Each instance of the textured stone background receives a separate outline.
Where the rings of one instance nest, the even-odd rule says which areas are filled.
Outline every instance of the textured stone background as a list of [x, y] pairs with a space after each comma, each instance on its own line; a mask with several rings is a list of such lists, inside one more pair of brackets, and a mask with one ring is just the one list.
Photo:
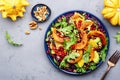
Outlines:
[[[106, 69], [107, 67], [107, 62], [106, 62], [95, 71], [89, 74], [80, 76], [74, 76], [65, 74], [62, 72], [53, 67], [53, 65], [51, 64], [46, 56], [44, 49], [44, 35], [48, 26], [53, 19], [62, 13], [72, 10], [82, 10], [87, 11], [93, 14], [99, 18], [105, 25], [108, 30], [110, 37], [110, 46], [109, 53], [107, 57], [107, 60], [117, 48], [119, 51], [120, 47], [120, 44], [117, 44], [114, 38], [112, 37], [117, 33], [115, 32], [120, 31], [120, 27], [113, 27], [105, 20], [103, 18], [101, 14], [101, 12], [103, 8], [103, 0], [27, 0], [30, 2], [30, 6], [26, 8], [28, 10], [27, 11], [24, 16], [24, 18], [19, 19], [15, 22], [13, 22], [9, 19], [2, 19], [0, 14], [0, 80], [100, 80], [100, 78]], [[29, 29], [29, 22], [32, 20], [31, 15], [30, 13], [33, 6], [38, 3], [44, 3], [48, 5], [51, 9], [52, 10], [52, 14], [50, 18], [47, 22], [38, 25], [42, 27], [42, 30], [35, 30], [31, 31], [31, 34], [27, 36], [24, 33], [25, 30]], [[117, 65], [111, 70], [106, 79], [107, 80], [119, 80], [120, 76], [120, 60]], [[8, 44], [5, 38], [5, 31], [8, 31], [11, 35], [12, 39], [16, 41], [16, 42], [20, 42], [24, 44], [22, 47], [14, 47]]]

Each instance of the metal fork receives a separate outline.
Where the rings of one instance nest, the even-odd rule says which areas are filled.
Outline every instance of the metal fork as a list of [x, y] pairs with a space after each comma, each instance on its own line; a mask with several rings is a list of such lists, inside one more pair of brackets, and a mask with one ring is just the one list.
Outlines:
[[115, 66], [118, 61], [120, 57], [120, 52], [117, 50], [116, 50], [113, 55], [109, 58], [108, 63], [108, 67], [104, 74], [103, 75], [101, 79], [102, 80], [104, 80], [107, 74], [110, 70], [111, 68]]

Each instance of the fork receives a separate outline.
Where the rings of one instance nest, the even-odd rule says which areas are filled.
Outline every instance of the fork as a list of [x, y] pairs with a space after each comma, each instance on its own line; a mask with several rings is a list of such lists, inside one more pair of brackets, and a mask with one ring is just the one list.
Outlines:
[[104, 74], [103, 75], [101, 79], [102, 80], [104, 80], [107, 74], [110, 70], [111, 68], [115, 66], [118, 61], [120, 57], [120, 53], [117, 49], [114, 53], [109, 59], [107, 63], [108, 63], [108, 67]]

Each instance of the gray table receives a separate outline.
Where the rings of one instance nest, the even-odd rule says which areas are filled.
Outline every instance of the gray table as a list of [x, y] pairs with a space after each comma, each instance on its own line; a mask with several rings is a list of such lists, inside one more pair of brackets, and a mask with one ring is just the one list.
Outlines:
[[[30, 6], [26, 8], [28, 10], [27, 11], [24, 16], [24, 18], [19, 19], [15, 22], [13, 22], [9, 19], [2, 19], [0, 15], [0, 80], [100, 80], [100, 78], [106, 69], [107, 67], [107, 62], [103, 63], [103, 65], [93, 72], [89, 74], [81, 76], [73, 76], [65, 74], [54, 67], [53, 66], [49, 61], [45, 53], [44, 48], [44, 38], [45, 32], [48, 26], [53, 19], [62, 13], [72, 10], [84, 10], [89, 12], [93, 14], [99, 18], [105, 25], [108, 30], [110, 37], [110, 48], [109, 53], [107, 57], [107, 61], [108, 59], [116, 49], [120, 50], [120, 44], [117, 44], [114, 38], [112, 37], [117, 33], [115, 32], [120, 31], [120, 27], [113, 27], [102, 17], [101, 12], [103, 8], [103, 0], [27, 0], [30, 2]], [[29, 23], [32, 19], [30, 13], [31, 10], [34, 5], [38, 3], [44, 3], [48, 5], [51, 9], [52, 10], [52, 14], [50, 18], [47, 22], [38, 25], [43, 28], [42, 29], [41, 32], [39, 29], [31, 31], [31, 33], [30, 35], [26, 35], [24, 34], [25, 30], [29, 29]], [[111, 70], [106, 79], [107, 80], [120, 80], [120, 60], [117, 65]], [[12, 39], [16, 41], [16, 42], [20, 42], [24, 44], [23, 45], [22, 47], [14, 47], [8, 44], [5, 38], [5, 31], [8, 31], [11, 35]]]

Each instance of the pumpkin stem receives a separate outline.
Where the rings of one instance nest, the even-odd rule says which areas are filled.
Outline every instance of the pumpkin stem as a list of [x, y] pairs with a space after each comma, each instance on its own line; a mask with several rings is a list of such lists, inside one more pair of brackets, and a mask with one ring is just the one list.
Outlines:
[[13, 8], [14, 9], [17, 7], [14, 5]]

